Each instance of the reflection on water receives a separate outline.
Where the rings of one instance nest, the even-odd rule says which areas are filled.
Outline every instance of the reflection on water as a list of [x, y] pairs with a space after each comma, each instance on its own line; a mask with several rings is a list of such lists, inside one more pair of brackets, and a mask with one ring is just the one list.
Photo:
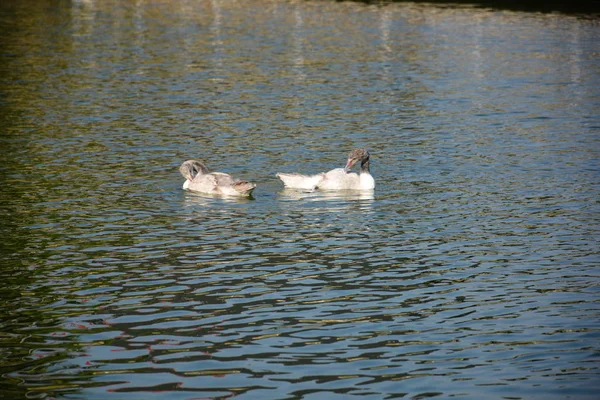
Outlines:
[[338, 200], [348, 201], [359, 200], [374, 200], [374, 190], [361, 190], [363, 191], [349, 190], [336, 191], [326, 190], [299, 190], [284, 188], [279, 194], [281, 199], [286, 200], [318, 199], [331, 200], [333, 201]]
[[[223, 398], [470, 398], [595, 398], [598, 390], [598, 201], [599, 193], [597, 23], [590, 18], [407, 3], [369, 5], [354, 2], [134, 1], [86, 1], [64, 2], [49, 8], [35, 1], [0, 2], [0, 103], [0, 230], [1, 234], [0, 398], [164, 399]], [[274, 175], [278, 171], [320, 171], [340, 164], [355, 146], [371, 149], [375, 192], [308, 192], [285, 189]], [[178, 168], [183, 160], [196, 158], [258, 184], [253, 199], [215, 197], [183, 191]]]
[[231, 196], [188, 191], [185, 194], [185, 198], [184, 198], [186, 207], [190, 207], [199, 208], [204, 207], [218, 203], [243, 203], [248, 202], [254, 200], [254, 197], [249, 197]]

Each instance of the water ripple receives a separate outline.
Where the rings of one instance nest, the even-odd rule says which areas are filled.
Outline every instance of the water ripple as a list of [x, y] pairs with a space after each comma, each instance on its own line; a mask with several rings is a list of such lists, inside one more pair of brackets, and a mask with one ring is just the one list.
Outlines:
[[[7, 24], [0, 86], [6, 97], [1, 108], [0, 231], [4, 238], [1, 251], [0, 398], [164, 399], [235, 398], [319, 399], [346, 398], [595, 398], [598, 390], [598, 194], [599, 190], [596, 50], [597, 24], [583, 17], [403, 3], [374, 5], [346, 2], [279, 2], [252, 6], [235, 1], [111, 2], [79, 1], [49, 11], [30, 2], [0, 12]], [[317, 172], [342, 166], [350, 147], [369, 147], [377, 190], [363, 193], [286, 190], [275, 177], [277, 171]], [[220, 198], [181, 191], [180, 161], [200, 157], [211, 167], [260, 183], [251, 199]]]

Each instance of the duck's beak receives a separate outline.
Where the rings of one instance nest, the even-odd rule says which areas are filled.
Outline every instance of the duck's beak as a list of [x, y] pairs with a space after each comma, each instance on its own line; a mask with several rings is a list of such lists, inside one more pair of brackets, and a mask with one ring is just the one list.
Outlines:
[[357, 160], [350, 158], [349, 158], [346, 165], [344, 169], [346, 173], [347, 172], [350, 172], [351, 169], [355, 164]]

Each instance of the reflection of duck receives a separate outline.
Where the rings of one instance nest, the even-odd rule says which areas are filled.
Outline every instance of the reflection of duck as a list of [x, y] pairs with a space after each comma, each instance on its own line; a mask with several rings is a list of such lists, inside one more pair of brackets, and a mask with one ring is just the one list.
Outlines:
[[[366, 200], [371, 201], [375, 198], [373, 190], [353, 190], [329, 191], [325, 190], [321, 191], [301, 191], [288, 188], [285, 188], [279, 192], [280, 199], [294, 201], [301, 200], [305, 200], [313, 202], [320, 201], [347, 203], [349, 201], [359, 201]], [[365, 202], [366, 204], [370, 202]]]
[[371, 214], [374, 201], [374, 190], [322, 190], [308, 191], [285, 188], [278, 193], [278, 197], [282, 204], [283, 210], [300, 210], [301, 213], [306, 214], [326, 212], [331, 213], [360, 212], [365, 219]]
[[256, 185], [252, 183], [234, 178], [229, 174], [218, 172], [209, 172], [208, 168], [201, 162], [194, 160], [186, 160], [180, 167], [180, 172], [186, 180], [183, 185], [183, 189], [205, 193], [233, 196], [250, 196]]
[[[345, 168], [339, 168], [331, 170], [327, 172], [314, 175], [304, 175], [293, 173], [289, 174], [283, 173], [278, 173], [277, 177], [281, 179], [286, 187], [291, 188], [313, 190], [317, 188], [327, 190], [371, 190], [375, 188], [375, 182], [369, 171], [369, 159], [370, 155], [366, 149], [355, 149], [349, 155]], [[359, 161], [361, 161], [361, 170], [359, 175], [349, 170]]]

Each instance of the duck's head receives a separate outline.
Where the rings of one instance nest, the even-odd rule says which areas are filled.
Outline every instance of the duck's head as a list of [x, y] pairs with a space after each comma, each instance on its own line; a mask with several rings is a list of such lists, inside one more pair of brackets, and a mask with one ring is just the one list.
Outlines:
[[200, 162], [195, 160], [187, 160], [181, 165], [179, 170], [183, 177], [190, 181], [191, 181], [199, 174], [205, 174], [209, 172], [208, 168]]
[[361, 165], [364, 164], [369, 161], [370, 154], [369, 153], [366, 149], [362, 148], [357, 148], [359, 149], [355, 149], [349, 154], [346, 166], [345, 165], [345, 170], [348, 171], [359, 161], [361, 162]]

